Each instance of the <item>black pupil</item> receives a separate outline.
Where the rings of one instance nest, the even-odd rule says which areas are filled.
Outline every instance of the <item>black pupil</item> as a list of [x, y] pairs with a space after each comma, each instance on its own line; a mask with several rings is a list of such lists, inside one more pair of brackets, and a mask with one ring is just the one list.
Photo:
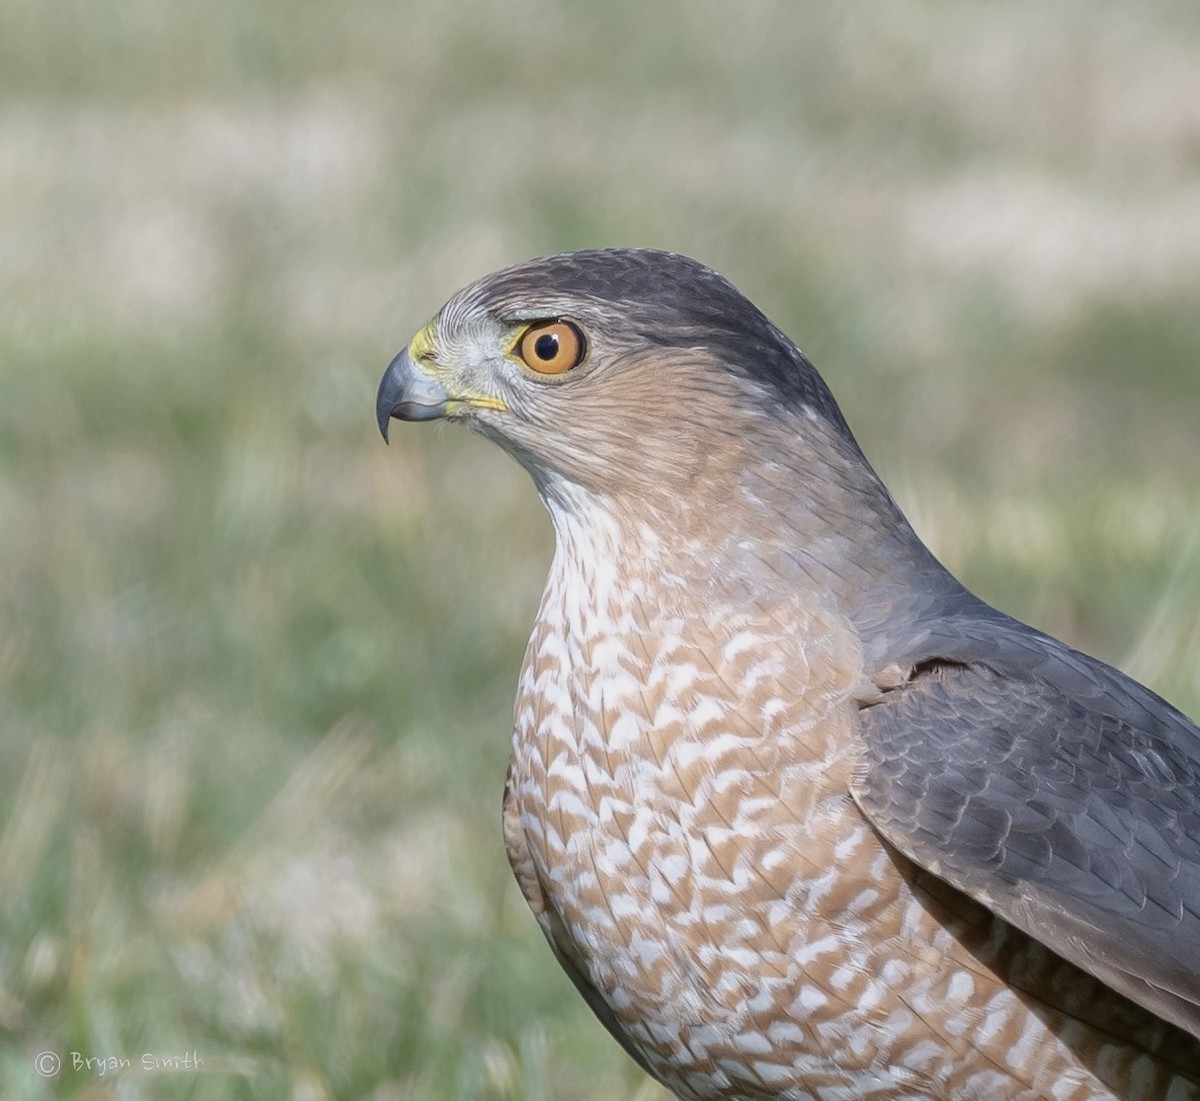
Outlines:
[[559, 349], [559, 339], [557, 335], [548, 333], [540, 336], [536, 339], [534, 346], [535, 353], [540, 360], [551, 361], [557, 356]]

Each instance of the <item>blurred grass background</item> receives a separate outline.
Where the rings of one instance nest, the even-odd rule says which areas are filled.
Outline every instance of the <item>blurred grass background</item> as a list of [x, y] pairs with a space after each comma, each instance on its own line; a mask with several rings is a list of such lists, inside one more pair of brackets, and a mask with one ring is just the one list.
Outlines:
[[[508, 875], [497, 821], [516, 672], [550, 552], [550, 531], [526, 477], [491, 447], [461, 432], [399, 427], [385, 450], [374, 431], [373, 391], [384, 364], [452, 291], [485, 271], [544, 251], [633, 243], [685, 251], [724, 271], [799, 341], [823, 370], [875, 465], [945, 562], [992, 602], [1132, 671], [1194, 715], [1200, 711], [1200, 18], [1194, 3], [816, 4], [417, 2], [6, 0], [0, 29], [0, 1097], [662, 1100], [594, 1021], [552, 960]], [[116, 1075], [72, 1068], [70, 1052], [92, 1057], [200, 1054], [203, 1072]], [[58, 1078], [40, 1079], [33, 1058], [47, 1050], [67, 1060]]]

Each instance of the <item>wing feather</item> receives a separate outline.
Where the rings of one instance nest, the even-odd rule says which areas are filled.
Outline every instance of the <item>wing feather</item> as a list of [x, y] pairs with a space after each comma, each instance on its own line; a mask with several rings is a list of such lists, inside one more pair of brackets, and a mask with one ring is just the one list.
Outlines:
[[956, 647], [941, 647], [968, 659], [927, 660], [915, 668], [913, 678], [860, 713], [866, 757], [853, 794], [877, 830], [903, 853], [1131, 1000], [1200, 1038], [1200, 730], [1164, 701], [1116, 671], [1035, 632], [999, 618], [986, 626], [990, 647], [967, 631]]

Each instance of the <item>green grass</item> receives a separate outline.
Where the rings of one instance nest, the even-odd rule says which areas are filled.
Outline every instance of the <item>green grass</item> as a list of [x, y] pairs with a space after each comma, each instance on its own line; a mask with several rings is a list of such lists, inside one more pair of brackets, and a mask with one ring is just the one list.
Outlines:
[[[497, 821], [515, 676], [550, 552], [550, 529], [524, 475], [486, 443], [451, 430], [398, 427], [385, 450], [373, 428], [373, 388], [389, 357], [455, 288], [489, 269], [545, 250], [617, 243], [679, 248], [721, 268], [794, 335], [823, 369], [866, 450], [937, 552], [986, 598], [1133, 671], [1192, 713], [1200, 712], [1200, 333], [1196, 322], [1195, 77], [1200, 31], [1188, 8], [1095, 6], [1084, 23], [1073, 5], [915, 6], [885, 17], [765, 2], [735, 23], [719, 4], [480, 5], [278, 2], [260, 6], [15, 2], [0, 9], [0, 1097], [35, 1098], [662, 1099], [603, 1032], [555, 966], [508, 874]], [[202, 1072], [101, 1074], [72, 1068], [70, 1055], [131, 1058], [196, 1051]], [[33, 1058], [47, 1050], [68, 1060], [57, 1079], [38, 1078]]]

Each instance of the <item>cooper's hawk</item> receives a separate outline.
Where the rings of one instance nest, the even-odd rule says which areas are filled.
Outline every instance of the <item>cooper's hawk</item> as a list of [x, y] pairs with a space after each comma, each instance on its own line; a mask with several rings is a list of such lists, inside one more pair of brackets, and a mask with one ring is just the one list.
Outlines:
[[554, 522], [556, 552], [521, 673], [504, 810], [505, 841], [516, 876], [555, 954], [603, 1023], [645, 1069], [683, 1099], [998, 1099], [1200, 1098], [1200, 729], [1156, 695], [1113, 669], [992, 609], [964, 589], [921, 543], [861, 453], [828, 389], [804, 355], [722, 276], [676, 254], [615, 250], [546, 257], [490, 275], [454, 296], [387, 369], [378, 394], [377, 420], [451, 418], [492, 438], [529, 470]]

